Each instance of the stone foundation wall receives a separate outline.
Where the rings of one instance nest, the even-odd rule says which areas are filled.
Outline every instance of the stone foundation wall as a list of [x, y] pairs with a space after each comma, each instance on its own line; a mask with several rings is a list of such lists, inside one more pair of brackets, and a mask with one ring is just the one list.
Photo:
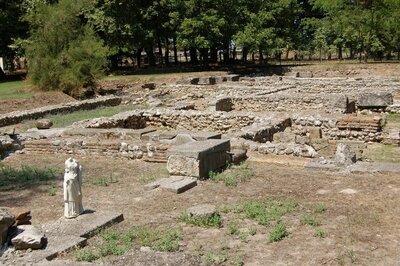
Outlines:
[[121, 104], [121, 98], [117, 97], [103, 97], [99, 98], [74, 102], [66, 104], [48, 106], [25, 111], [18, 111], [0, 115], [0, 127], [17, 124], [25, 120], [32, 120], [36, 119], [41, 118], [47, 115], [62, 113], [66, 113], [84, 110], [89, 110], [97, 108], [103, 106], [115, 106]]
[[201, 130], [206, 130], [216, 132], [227, 132], [240, 129], [246, 126], [253, 124], [255, 120], [255, 116], [250, 113], [235, 113], [235, 114], [219, 112], [190, 111], [172, 110], [163, 109], [165, 110], [130, 111], [118, 114], [109, 118], [100, 118], [78, 122], [73, 124], [74, 127], [101, 128], [112, 128], [116, 127], [136, 129], [147, 127], [152, 127], [174, 129]]
[[232, 108], [236, 111], [241, 111], [243, 110], [256, 112], [263, 111], [291, 111], [308, 109], [306, 110], [318, 110], [332, 112], [334, 111], [342, 113], [346, 112], [348, 101], [346, 96], [342, 94], [322, 94], [322, 93], [313, 95], [298, 93], [280, 93], [280, 94], [246, 97], [233, 97], [232, 100], [234, 107]]

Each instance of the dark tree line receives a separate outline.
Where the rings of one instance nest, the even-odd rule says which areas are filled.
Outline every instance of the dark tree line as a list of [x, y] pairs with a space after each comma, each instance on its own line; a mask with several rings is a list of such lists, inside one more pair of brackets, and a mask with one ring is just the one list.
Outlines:
[[[87, 60], [92, 57], [96, 58], [95, 66], [101, 66], [103, 62], [99, 58], [104, 56], [108, 58], [108, 66], [115, 69], [122, 58], [134, 58], [140, 67], [142, 52], [146, 53], [149, 65], [154, 65], [158, 62], [167, 65], [178, 62], [178, 54], [194, 64], [206, 64], [219, 62], [230, 63], [236, 59], [239, 51], [242, 55], [239, 60], [245, 61], [256, 54], [260, 62], [269, 58], [278, 59], [287, 59], [290, 52], [296, 58], [307, 58], [315, 54], [322, 58], [329, 58], [336, 54], [339, 60], [346, 57], [360, 59], [392, 57], [400, 53], [400, 28], [397, 24], [400, 19], [400, 1], [396, 0], [201, 0], [161, 0], [157, 1], [135, 0], [0, 0], [0, 56], [11, 57], [17, 55], [27, 55], [30, 69], [39, 73], [55, 64], [62, 65], [66, 69], [76, 68], [68, 75], [96, 76], [90, 62], [80, 64], [73, 62], [80, 56]], [[47, 59], [46, 55], [52, 56], [54, 63]], [[49, 63], [43, 68], [43, 62]], [[99, 52], [90, 50], [96, 48]]]

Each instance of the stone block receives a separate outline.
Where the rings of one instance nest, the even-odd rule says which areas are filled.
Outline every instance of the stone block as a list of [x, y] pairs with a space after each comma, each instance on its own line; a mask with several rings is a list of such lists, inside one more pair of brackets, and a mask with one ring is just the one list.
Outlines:
[[43, 232], [38, 228], [34, 226], [30, 225], [21, 225], [16, 227], [16, 235], [11, 239], [11, 243], [12, 243], [16, 250], [37, 249], [38, 249], [42, 248], [45, 243], [45, 237]]
[[278, 132], [273, 135], [273, 142], [277, 142], [288, 143], [295, 142], [296, 135], [290, 132]]
[[384, 108], [389, 106], [393, 104], [393, 95], [390, 93], [379, 93], [381, 94], [375, 93], [362, 93], [358, 95], [357, 100], [357, 105], [358, 107], [363, 109], [368, 108]]
[[313, 73], [309, 71], [305, 71], [307, 72], [299, 72], [298, 77], [301, 78], [313, 78]]
[[205, 141], [190, 142], [182, 145], [172, 147], [168, 152], [169, 156], [167, 166], [168, 171], [171, 175], [188, 176], [194, 177], [202, 179], [207, 178], [210, 171], [216, 171], [222, 168], [230, 161], [230, 156], [226, 153], [230, 151], [230, 140], [207, 140]]
[[215, 85], [216, 83], [216, 78], [214, 77], [200, 77], [198, 83], [196, 84], [201, 85]]
[[335, 156], [335, 162], [340, 165], [348, 165], [352, 164], [356, 162], [356, 154], [354, 150], [348, 145], [341, 143], [339, 143], [337, 147], [337, 148]]
[[240, 78], [240, 75], [230, 74], [232, 75], [227, 75], [226, 77], [226, 81], [231, 82], [238, 82]]
[[322, 137], [322, 132], [321, 128], [313, 127], [311, 128], [309, 128], [309, 135], [310, 139], [321, 139]]
[[156, 83], [146, 83], [142, 85], [142, 88], [145, 89], [153, 90], [156, 89]]
[[188, 208], [186, 212], [192, 217], [199, 218], [209, 218], [213, 216], [213, 215], [217, 213], [217, 210], [215, 206], [210, 204], [202, 204], [200, 205], [199, 205]]
[[167, 189], [165, 190], [178, 194], [182, 193], [196, 186], [197, 186], [197, 180], [193, 178], [190, 178], [184, 177], [180, 180], [174, 180], [170, 182], [165, 182], [159, 186], [163, 189]]
[[15, 215], [6, 209], [4, 208], [0, 208], [0, 246], [6, 242], [7, 238], [8, 231], [11, 225], [13, 225], [15, 221]]
[[291, 71], [286, 73], [285, 72], [285, 76], [292, 77], [296, 77], [296, 78], [300, 76], [300, 73], [298, 72], [294, 72]]
[[209, 103], [209, 108], [207, 108], [211, 111], [223, 111], [228, 112], [233, 110], [233, 103], [231, 98], [229, 97], [221, 97], [223, 98], [219, 98]]
[[36, 128], [39, 129], [48, 129], [52, 127], [53, 126], [53, 122], [48, 119], [41, 119], [36, 121]]

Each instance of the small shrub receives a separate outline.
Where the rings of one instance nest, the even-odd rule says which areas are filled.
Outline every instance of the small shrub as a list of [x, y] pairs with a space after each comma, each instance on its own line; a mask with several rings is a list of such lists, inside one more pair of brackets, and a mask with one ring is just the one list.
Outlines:
[[245, 182], [250, 176], [254, 175], [253, 171], [249, 168], [248, 164], [244, 163], [242, 163], [242, 164], [238, 166], [234, 166], [228, 165], [227, 169], [222, 173], [211, 172], [209, 173], [209, 177], [212, 181], [217, 182], [222, 182], [227, 186], [236, 186], [241, 182]]
[[20, 188], [25, 186], [43, 182], [51, 181], [54, 180], [58, 172], [59, 171], [53, 168], [48, 168], [40, 169], [35, 166], [23, 166], [20, 168], [13, 168], [9, 166], [2, 166], [0, 169], [0, 189], [9, 189]]
[[118, 182], [116, 179], [115, 180], [111, 174], [110, 176], [106, 177], [107, 176], [102, 176], [98, 177], [93, 180], [92, 184], [98, 186], [109, 186], [110, 184]]
[[188, 223], [198, 226], [207, 227], [214, 227], [218, 228], [222, 227], [222, 223], [223, 221], [221, 216], [217, 213], [216, 213], [209, 217], [193, 217], [189, 214], [185, 212], [180, 215], [179, 220]]
[[244, 266], [244, 261], [243, 256], [236, 256], [232, 258], [232, 265], [237, 266]]
[[55, 196], [57, 193], [57, 188], [55, 183], [52, 183], [49, 185], [48, 192], [50, 196]]
[[84, 262], [92, 262], [98, 259], [99, 257], [96, 255], [95, 255], [93, 251], [84, 249], [77, 249], [75, 252], [75, 258], [77, 261]]
[[254, 236], [256, 234], [257, 230], [255, 227], [252, 227], [248, 229], [248, 231], [249, 235]]
[[302, 217], [301, 221], [300, 221], [302, 225], [309, 225], [315, 227], [315, 226], [319, 226], [321, 223], [317, 218], [312, 216], [306, 215]]
[[231, 221], [228, 225], [228, 230], [229, 234], [233, 235], [238, 233], [239, 232], [239, 228], [237, 222], [235, 221]]
[[287, 232], [285, 224], [281, 223], [283, 222], [278, 222], [275, 226], [273, 230], [270, 233], [269, 238], [270, 242], [274, 242], [279, 241], [288, 236], [288, 232]]
[[326, 233], [325, 230], [321, 229], [317, 229], [314, 234], [315, 237], [324, 238], [326, 237]]
[[326, 207], [323, 203], [319, 203], [315, 206], [314, 211], [316, 213], [317, 213], [321, 214], [325, 212], [326, 211]]
[[265, 225], [272, 221], [278, 221], [284, 215], [288, 213], [293, 211], [297, 205], [297, 201], [285, 201], [275, 200], [265, 203], [259, 200], [249, 200], [242, 203], [237, 209], [238, 212], [245, 214], [247, 218], [255, 220], [260, 224]]

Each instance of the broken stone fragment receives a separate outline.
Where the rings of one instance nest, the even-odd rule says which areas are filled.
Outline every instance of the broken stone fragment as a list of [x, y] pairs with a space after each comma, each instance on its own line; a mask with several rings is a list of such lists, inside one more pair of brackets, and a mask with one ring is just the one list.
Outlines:
[[31, 225], [19, 225], [21, 226], [17, 226], [17, 235], [11, 239], [11, 242], [13, 246], [14, 246], [16, 250], [37, 249], [38, 249], [42, 248], [45, 242], [45, 237], [42, 231], [36, 227]]
[[200, 205], [194, 206], [187, 209], [187, 213], [192, 217], [199, 218], [209, 218], [213, 216], [217, 211], [215, 206], [214, 205], [206, 204], [202, 204]]
[[48, 129], [52, 127], [53, 126], [53, 122], [51, 120], [47, 119], [41, 119], [36, 121], [36, 125], [37, 129]]
[[0, 208], [0, 246], [5, 243], [7, 239], [8, 231], [11, 225], [13, 225], [15, 221], [15, 215], [11, 213], [11, 212], [4, 208]]
[[336, 153], [335, 156], [335, 162], [338, 164], [343, 165], [347, 165], [352, 164], [356, 162], [356, 154], [354, 150], [348, 145], [341, 143], [339, 143], [337, 147]]

